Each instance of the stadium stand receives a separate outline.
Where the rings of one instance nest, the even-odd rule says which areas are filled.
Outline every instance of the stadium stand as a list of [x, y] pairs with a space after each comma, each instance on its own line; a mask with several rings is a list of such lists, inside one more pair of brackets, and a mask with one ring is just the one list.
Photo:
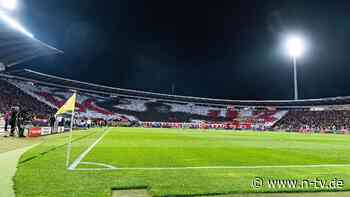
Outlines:
[[[106, 119], [111, 118], [120, 118], [130, 120], [155, 121], [187, 121], [192, 118], [207, 120], [222, 120], [226, 118], [226, 109], [213, 108], [188, 104], [177, 104], [157, 101], [153, 99], [143, 100], [135, 98], [116, 97], [112, 97], [104, 95], [80, 92], [78, 95], [77, 104], [77, 110], [81, 116], [87, 117], [102, 118]], [[53, 108], [57, 108], [61, 107], [71, 94], [68, 89], [51, 87], [35, 84], [31, 82], [20, 81], [18, 80], [8, 79], [5, 81], [28, 95], [30, 95], [37, 100], [42, 102]]]
[[282, 119], [278, 123], [275, 127], [280, 129], [287, 130], [291, 130], [297, 131], [295, 130], [312, 131], [339, 131], [350, 128], [350, 110], [331, 110], [327, 109], [322, 111], [298, 110], [290, 110], [286, 116]]
[[0, 87], [1, 91], [0, 98], [0, 112], [4, 113], [12, 107], [17, 106], [21, 106], [22, 110], [27, 110], [38, 115], [46, 115], [51, 114], [54, 112], [53, 108], [52, 108], [44, 103], [43, 103], [31, 96], [22, 91], [15, 86], [14, 86], [6, 81], [2, 80], [0, 80]]
[[77, 90], [78, 94], [76, 106], [79, 117], [99, 119], [138, 122], [147, 122], [146, 126], [167, 127], [178, 126], [161, 123], [194, 123], [217, 124], [208, 126], [199, 125], [191, 127], [209, 127], [264, 130], [269, 129], [298, 131], [303, 130], [342, 130], [350, 128], [350, 97], [344, 97], [291, 101], [287, 100], [281, 101], [248, 101], [226, 100], [169, 95], [109, 87], [72, 80], [44, 74], [29, 70], [19, 70], [0, 74], [0, 84], [1, 88], [0, 93], [0, 111], [5, 112], [9, 107], [18, 105], [26, 109], [30, 109], [36, 114], [49, 116], [53, 114], [55, 110], [62, 106], [72, 93], [71, 89]]
[[6, 70], [6, 68], [10, 67], [29, 60], [43, 56], [45, 56], [64, 53], [63, 52], [38, 40], [34, 38], [34, 36], [31, 37], [22, 33], [20, 33], [11, 25], [5, 24], [6, 21], [0, 20], [0, 29], [1, 27], [0, 36], [0, 72]]

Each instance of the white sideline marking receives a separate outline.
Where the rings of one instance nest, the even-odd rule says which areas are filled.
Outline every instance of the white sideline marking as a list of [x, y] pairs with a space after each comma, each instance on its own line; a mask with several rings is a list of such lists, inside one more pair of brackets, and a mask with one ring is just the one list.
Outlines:
[[79, 164], [84, 158], [104, 137], [110, 130], [107, 128], [104, 134], [99, 138], [87, 149], [80, 155], [79, 156], [68, 168], [68, 170], [75, 170], [76, 168]]
[[350, 167], [350, 164], [322, 164], [318, 165], [295, 165], [265, 166], [213, 166], [193, 167], [148, 167], [150, 168], [144, 167], [138, 167], [132, 168], [134, 167], [127, 168], [129, 167], [123, 168], [116, 168], [118, 167], [110, 168], [77, 168], [74, 170], [83, 171], [101, 171], [106, 170], [110, 171], [115, 170], [185, 170], [206, 169], [254, 169], [275, 168], [316, 168], [337, 167]]

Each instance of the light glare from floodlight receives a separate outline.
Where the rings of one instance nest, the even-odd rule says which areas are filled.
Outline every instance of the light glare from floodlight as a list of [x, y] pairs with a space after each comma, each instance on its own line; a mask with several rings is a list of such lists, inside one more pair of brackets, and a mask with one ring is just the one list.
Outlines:
[[0, 6], [5, 9], [12, 11], [16, 9], [17, 5], [17, 0], [0, 0]]
[[305, 49], [304, 44], [304, 42], [300, 37], [296, 36], [292, 36], [287, 39], [286, 46], [288, 53], [291, 57], [295, 57], [295, 58], [299, 57], [303, 54]]
[[15, 20], [5, 14], [1, 12], [0, 13], [0, 18], [4, 21], [11, 27], [16, 30], [21, 32], [31, 38], [34, 38], [34, 35], [28, 31], [21, 25]]

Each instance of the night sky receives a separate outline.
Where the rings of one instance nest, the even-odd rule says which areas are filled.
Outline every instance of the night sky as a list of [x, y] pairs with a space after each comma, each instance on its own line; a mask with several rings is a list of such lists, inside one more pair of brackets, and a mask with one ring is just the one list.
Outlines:
[[297, 33], [303, 35], [309, 44], [307, 52], [298, 62], [300, 90], [300, 98], [313, 98], [350, 95], [350, 5], [350, 1], [278, 0], [255, 0], [229, 1], [211, 0], [205, 1], [125, 0], [22, 0], [19, 20], [39, 39], [65, 52], [64, 55], [42, 58], [26, 63], [27, 67], [37, 71], [105, 85], [164, 93], [170, 93], [172, 82], [176, 86], [176, 94], [215, 98], [238, 99], [293, 99], [293, 87], [292, 62], [282, 49], [281, 42], [288, 33]]

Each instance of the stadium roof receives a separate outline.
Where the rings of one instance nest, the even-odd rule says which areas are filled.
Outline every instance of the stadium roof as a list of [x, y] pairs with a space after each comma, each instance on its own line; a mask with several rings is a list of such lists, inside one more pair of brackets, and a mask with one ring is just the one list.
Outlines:
[[26, 80], [41, 84], [64, 88], [93, 93], [115, 96], [133, 97], [142, 98], [162, 100], [186, 103], [192, 103], [217, 106], [239, 106], [284, 107], [291, 107], [333, 105], [339, 105], [350, 104], [350, 97], [339, 97], [315, 99], [307, 99], [295, 101], [293, 100], [245, 100], [232, 100], [220, 99], [204, 98], [187, 96], [183, 96], [164, 94], [118, 88], [111, 87], [82, 82], [75, 80], [67, 79], [60, 77], [49, 75], [26, 69], [22, 70], [15, 70], [7, 73], [7, 77], [16, 78], [22, 80]]
[[54, 54], [63, 53], [63, 52], [38, 40], [23, 33], [17, 30], [4, 22], [4, 21], [0, 20], [0, 61], [4, 66], [9, 67], [38, 57], [50, 55]]

